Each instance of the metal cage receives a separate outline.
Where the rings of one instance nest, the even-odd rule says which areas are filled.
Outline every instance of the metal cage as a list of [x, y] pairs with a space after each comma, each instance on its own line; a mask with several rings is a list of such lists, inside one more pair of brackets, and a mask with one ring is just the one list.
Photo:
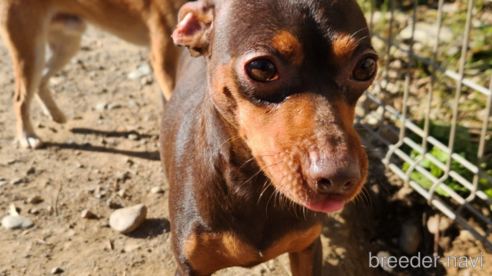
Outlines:
[[[489, 124], [492, 99], [492, 75], [486, 70], [471, 77], [465, 71], [469, 63], [469, 48], [473, 27], [472, 22], [476, 13], [473, 0], [463, 3], [463, 11], [464, 31], [452, 34], [461, 41], [460, 50], [455, 52], [456, 58], [455, 69], [446, 62], [449, 58], [442, 51], [442, 32], [446, 15], [443, 0], [438, 0], [432, 9], [437, 13], [432, 25], [433, 31], [432, 39], [426, 42], [430, 51], [426, 52], [415, 49], [416, 23], [430, 20], [422, 17], [417, 0], [413, 0], [407, 12], [406, 24], [410, 31], [410, 36], [405, 43], [400, 42], [398, 36], [396, 6], [402, 1], [389, 0], [389, 6], [384, 14], [377, 8], [376, 1], [372, 0], [367, 16], [374, 42], [382, 46], [380, 53], [382, 66], [379, 77], [370, 91], [366, 93], [356, 117], [356, 125], [363, 130], [362, 139], [367, 147], [378, 148], [375, 152], [388, 168], [427, 200], [433, 206], [468, 230], [488, 248], [492, 251], [492, 224], [490, 212], [492, 201], [486, 193], [478, 187], [484, 184], [492, 186], [492, 180], [489, 174], [483, 171], [481, 164], [489, 157], [484, 155], [490, 136]], [[482, 119], [474, 128], [476, 139], [469, 143], [476, 143], [476, 151], [472, 158], [456, 152], [457, 138], [461, 131], [469, 131], [471, 127], [463, 127], [459, 118], [468, 98], [483, 97]], [[449, 95], [451, 100], [447, 103], [449, 108], [447, 144], [430, 132], [432, 121], [432, 104], [435, 100], [435, 89], [442, 81], [451, 82], [455, 88]], [[396, 94], [388, 91], [391, 81], [390, 64], [397, 59], [406, 61], [401, 74], [403, 85]], [[411, 85], [415, 80], [415, 66], [427, 68], [427, 82], [422, 90], [426, 96], [416, 97]], [[432, 183], [430, 187], [426, 187], [411, 178], [414, 171]], [[420, 104], [420, 123], [415, 118], [409, 102], [410, 97], [414, 103]], [[442, 171], [442, 175], [436, 177], [422, 162], [430, 163]], [[444, 153], [445, 160], [437, 158], [429, 152], [433, 147]], [[377, 17], [387, 16], [382, 28], [377, 29]], [[460, 191], [453, 190], [446, 182], [460, 183]], [[388, 98], [399, 99], [400, 107], [395, 107]], [[465, 173], [456, 170], [455, 163], [469, 171]]]

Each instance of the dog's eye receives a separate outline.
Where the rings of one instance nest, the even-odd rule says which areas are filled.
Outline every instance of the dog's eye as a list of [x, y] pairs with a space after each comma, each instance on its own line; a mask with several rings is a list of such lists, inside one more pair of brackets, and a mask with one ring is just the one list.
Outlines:
[[376, 71], [376, 65], [377, 67], [376, 60], [371, 57], [367, 57], [358, 62], [358, 63], [353, 71], [352, 76], [353, 79], [359, 81], [367, 81], [373, 78], [374, 75]]
[[246, 69], [249, 76], [254, 80], [260, 82], [267, 82], [271, 81], [276, 80], [278, 76], [277, 74], [277, 70], [275, 66], [270, 60], [264, 59], [259, 59], [251, 62], [246, 65]]

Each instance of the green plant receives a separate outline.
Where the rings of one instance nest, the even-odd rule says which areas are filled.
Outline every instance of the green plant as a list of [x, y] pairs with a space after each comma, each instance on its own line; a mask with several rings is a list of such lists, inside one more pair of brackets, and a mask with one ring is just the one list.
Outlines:
[[[459, 155], [473, 163], [476, 163], [476, 158], [477, 146], [471, 142], [471, 136], [467, 129], [459, 125], [456, 132], [454, 149]], [[431, 122], [429, 130], [429, 134], [445, 145], [449, 144], [450, 126], [448, 125]], [[444, 171], [438, 166], [425, 157], [418, 165], [429, 171], [432, 175], [438, 179], [444, 175]], [[430, 189], [434, 183], [420, 172], [414, 169], [410, 174], [410, 179], [414, 181], [426, 189]], [[452, 159], [450, 169], [471, 182], [473, 180], [474, 174], [458, 162]], [[451, 177], [449, 177], [444, 182], [449, 188], [458, 193], [465, 196], [470, 192], [465, 187]], [[428, 153], [445, 165], [450, 155], [449, 154], [434, 146]], [[485, 178], [479, 178], [479, 190], [484, 191], [492, 200], [492, 184], [488, 182]], [[487, 160], [480, 165], [483, 172], [492, 178], [492, 160]], [[411, 150], [410, 155], [413, 161], [421, 160], [421, 154], [415, 150]], [[438, 194], [445, 197], [449, 197], [449, 194], [439, 187], [434, 191]], [[402, 168], [405, 173], [411, 168], [409, 163], [405, 162]], [[413, 141], [421, 140], [413, 136]], [[421, 121], [420, 125], [424, 124]]]

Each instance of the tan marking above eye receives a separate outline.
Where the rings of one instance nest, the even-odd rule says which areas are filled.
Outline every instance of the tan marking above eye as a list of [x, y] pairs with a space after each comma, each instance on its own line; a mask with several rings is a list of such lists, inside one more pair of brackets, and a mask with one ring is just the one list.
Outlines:
[[289, 61], [297, 65], [302, 63], [304, 59], [304, 55], [301, 43], [299, 41], [293, 34], [285, 30], [281, 30], [276, 33], [272, 39], [272, 43], [279, 53], [283, 56]]
[[358, 40], [354, 37], [350, 35], [346, 34], [338, 34], [333, 37], [332, 43], [332, 47], [334, 55], [338, 58], [341, 63], [346, 61], [347, 59], [351, 57], [354, 50], [356, 49]]

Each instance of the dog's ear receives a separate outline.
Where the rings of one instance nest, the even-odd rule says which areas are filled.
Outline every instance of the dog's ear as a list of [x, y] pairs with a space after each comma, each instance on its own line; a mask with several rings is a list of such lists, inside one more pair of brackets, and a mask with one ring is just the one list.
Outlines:
[[179, 13], [179, 22], [175, 31], [174, 31], [172, 36], [175, 44], [179, 46], [184, 46], [188, 48], [192, 56], [207, 55], [210, 42], [210, 35], [213, 23], [214, 15], [214, 6], [211, 2], [204, 0], [205, 1], [190, 2], [186, 3], [181, 9]]

